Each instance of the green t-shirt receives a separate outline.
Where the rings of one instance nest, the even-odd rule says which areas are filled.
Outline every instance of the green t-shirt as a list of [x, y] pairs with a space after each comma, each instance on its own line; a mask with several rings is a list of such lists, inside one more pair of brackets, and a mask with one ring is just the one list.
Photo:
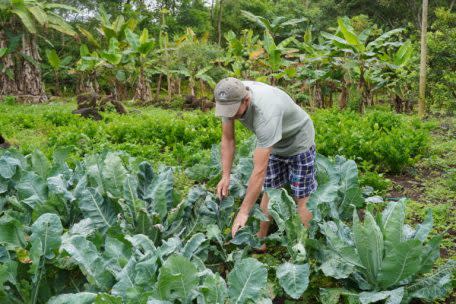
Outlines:
[[301, 107], [297, 105], [287, 93], [275, 87], [263, 83], [252, 81], [242, 81], [251, 90], [251, 103], [246, 112], [240, 120], [241, 123], [255, 134], [257, 138], [257, 147], [273, 147], [272, 154], [283, 156], [290, 156], [298, 154], [307, 150], [314, 144], [315, 133], [313, 123], [310, 117]]

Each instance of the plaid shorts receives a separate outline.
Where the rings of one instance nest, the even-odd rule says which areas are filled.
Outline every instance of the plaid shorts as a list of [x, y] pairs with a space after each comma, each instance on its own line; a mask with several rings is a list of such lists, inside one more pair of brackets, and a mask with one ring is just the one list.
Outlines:
[[294, 197], [299, 198], [307, 197], [317, 189], [317, 183], [315, 175], [315, 164], [316, 150], [314, 145], [309, 150], [293, 156], [280, 156], [271, 154], [269, 158], [267, 173], [264, 184], [264, 188], [280, 188], [289, 183]]

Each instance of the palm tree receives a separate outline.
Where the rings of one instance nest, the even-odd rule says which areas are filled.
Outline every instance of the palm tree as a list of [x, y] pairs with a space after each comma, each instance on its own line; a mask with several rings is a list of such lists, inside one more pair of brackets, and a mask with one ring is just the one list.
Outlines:
[[15, 95], [25, 101], [34, 103], [47, 101], [41, 74], [40, 65], [41, 59], [37, 44], [37, 39], [39, 31], [45, 29], [53, 29], [65, 34], [76, 37], [76, 33], [72, 28], [61, 16], [54, 12], [55, 9], [77, 10], [71, 6], [54, 3], [50, 3], [38, 0], [8, 0], [0, 2], [0, 48], [6, 49], [4, 55], [0, 57], [0, 63], [3, 67], [2, 73], [0, 73], [0, 95]]

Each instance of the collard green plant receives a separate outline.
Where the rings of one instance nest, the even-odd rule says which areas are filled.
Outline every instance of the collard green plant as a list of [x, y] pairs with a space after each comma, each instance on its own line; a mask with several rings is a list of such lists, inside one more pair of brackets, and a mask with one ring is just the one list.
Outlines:
[[[450, 261], [431, 274], [423, 276], [431, 271], [436, 259], [440, 256], [439, 247], [441, 236], [435, 236], [428, 240], [428, 235], [432, 227], [432, 215], [430, 211], [424, 221], [415, 230], [404, 224], [405, 216], [405, 200], [389, 202], [385, 210], [375, 218], [367, 209], [362, 223], [355, 208], [353, 215], [353, 225], [351, 229], [339, 220], [320, 223], [321, 232], [326, 236], [326, 245], [320, 248], [321, 269], [325, 275], [340, 279], [345, 279], [356, 284], [358, 290], [364, 290], [358, 294], [359, 301], [364, 304], [386, 299], [388, 303], [407, 303], [414, 298], [432, 300], [445, 295], [448, 289], [452, 272], [456, 266], [455, 261]], [[425, 288], [424, 282], [433, 283], [432, 289]], [[344, 295], [341, 291], [336, 297]], [[349, 291], [346, 295], [353, 296]], [[330, 291], [324, 291], [325, 295]]]

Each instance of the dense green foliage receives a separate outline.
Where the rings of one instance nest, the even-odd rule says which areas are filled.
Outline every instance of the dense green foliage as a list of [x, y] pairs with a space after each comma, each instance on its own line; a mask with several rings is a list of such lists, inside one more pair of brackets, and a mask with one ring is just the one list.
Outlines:
[[[203, 158], [208, 158], [212, 145], [220, 142], [221, 134], [220, 121], [211, 113], [178, 112], [148, 108], [142, 108], [140, 113], [131, 113], [125, 116], [107, 112], [102, 122], [97, 122], [81, 118], [70, 113], [71, 105], [56, 104], [47, 106], [0, 105], [0, 119], [3, 135], [18, 145], [22, 153], [30, 153], [37, 147], [41, 148], [49, 157], [57, 147], [71, 146], [73, 158], [78, 158], [87, 153], [100, 152], [104, 149], [122, 150], [134, 156], [159, 162], [164, 162], [170, 165], [193, 165]], [[355, 112], [332, 110], [318, 110], [310, 114], [315, 123], [317, 149], [320, 154], [331, 156], [339, 154], [357, 160], [367, 171], [390, 172], [399, 172], [410, 166], [426, 153], [429, 140], [428, 132], [431, 126], [411, 117], [391, 113], [387, 110], [372, 110], [363, 116]], [[238, 123], [236, 130], [237, 138], [240, 142], [252, 134]]]
[[[359, 223], [355, 209], [353, 218], [354, 246], [347, 226], [341, 220], [351, 221], [349, 209], [354, 206], [363, 207], [365, 200], [358, 183], [355, 163], [338, 157], [334, 163], [326, 159], [319, 160], [318, 174], [321, 187], [311, 198], [313, 211], [317, 215], [308, 234], [296, 212], [294, 200], [283, 190], [270, 190], [269, 212], [278, 230], [267, 238], [268, 245], [286, 249], [282, 263], [274, 269], [246, 255], [259, 244], [254, 232], [265, 217], [256, 207], [247, 225], [232, 240], [228, 229], [235, 209], [245, 192], [246, 183], [252, 167], [246, 165], [251, 159], [252, 143], [246, 142], [233, 170], [230, 196], [219, 202], [211, 191], [196, 185], [180, 198], [174, 187], [172, 168], [161, 166], [157, 171], [147, 162], [139, 162], [123, 153], [107, 152], [96, 155], [87, 155], [73, 167], [66, 165], [64, 153], [56, 152], [50, 162], [38, 149], [27, 156], [5, 150], [0, 157], [0, 283], [0, 296], [3, 303], [77, 303], [89, 303], [95, 300], [99, 303], [153, 303], [161, 300], [167, 303], [190, 303], [197, 298], [199, 303], [246, 303], [257, 303], [258, 299], [269, 301], [268, 271], [274, 273], [279, 285], [290, 298], [299, 299], [310, 285], [312, 275], [321, 271], [328, 276], [343, 280], [353, 273], [360, 289], [348, 291], [361, 304], [372, 303], [376, 299], [395, 298], [397, 303], [409, 303], [412, 298], [435, 299], [447, 295], [452, 271], [456, 265], [450, 262], [429, 277], [416, 277], [417, 273], [428, 273], [439, 255], [439, 237], [431, 239], [421, 250], [432, 225], [430, 215], [416, 231], [404, 229], [405, 206], [403, 202], [393, 202], [384, 210], [380, 230], [368, 210], [364, 224]], [[347, 290], [321, 290], [323, 298], [331, 294], [344, 295]], [[382, 261], [385, 265], [377, 279], [378, 268]], [[410, 246], [414, 250], [410, 259], [406, 252]], [[327, 219], [338, 222], [340, 230], [334, 230], [335, 224]], [[372, 238], [372, 232], [381, 239], [381, 243]], [[312, 249], [324, 250], [323, 256]], [[402, 288], [391, 290], [398, 283]], [[400, 237], [403, 230], [405, 241]]]
[[429, 142], [429, 130], [431, 125], [427, 125], [416, 118], [403, 116], [380, 110], [371, 111], [362, 116], [354, 112], [343, 112], [336, 110], [321, 110], [314, 113], [312, 117], [317, 128], [316, 139], [318, 146], [318, 151], [324, 155], [330, 155], [341, 154], [353, 159], [362, 164], [366, 161], [365, 166], [372, 166], [376, 169], [385, 172], [399, 172], [410, 166], [426, 153]]

